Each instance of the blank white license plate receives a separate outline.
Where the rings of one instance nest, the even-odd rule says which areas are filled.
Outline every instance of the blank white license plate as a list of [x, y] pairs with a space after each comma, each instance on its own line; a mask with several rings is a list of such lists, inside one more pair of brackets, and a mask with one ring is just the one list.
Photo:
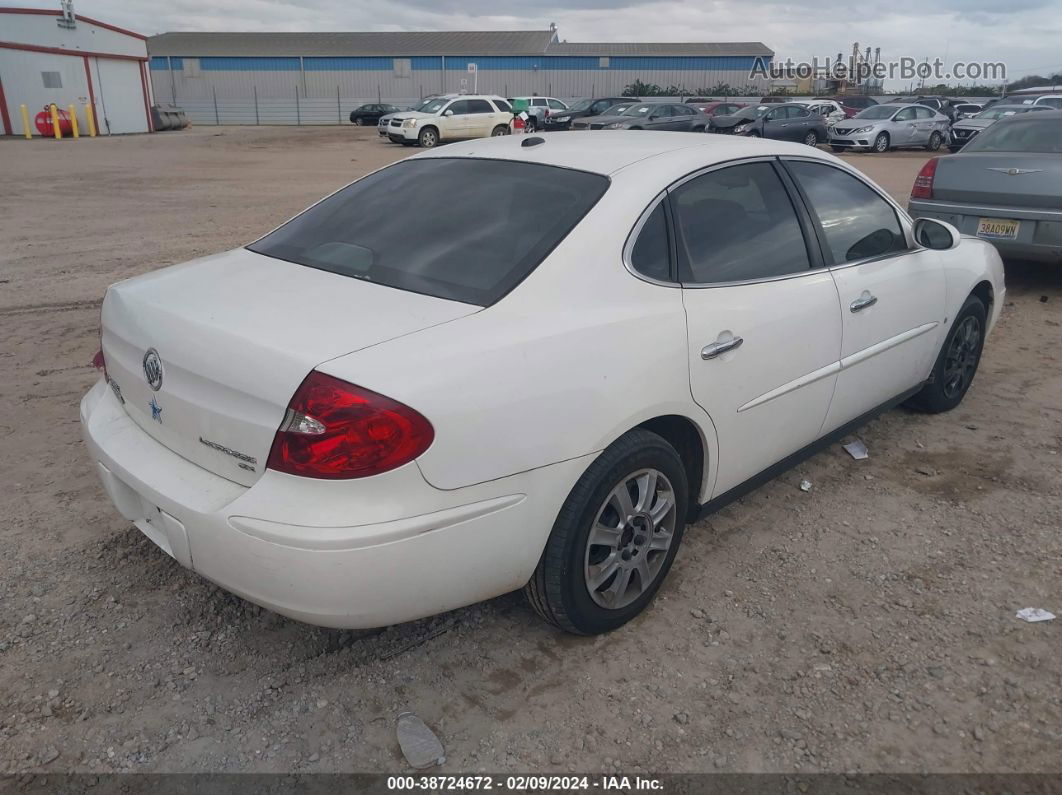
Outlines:
[[1020, 226], [1020, 222], [1015, 220], [998, 219], [988, 218], [980, 218], [976, 233], [978, 237], [990, 239], [1016, 239]]

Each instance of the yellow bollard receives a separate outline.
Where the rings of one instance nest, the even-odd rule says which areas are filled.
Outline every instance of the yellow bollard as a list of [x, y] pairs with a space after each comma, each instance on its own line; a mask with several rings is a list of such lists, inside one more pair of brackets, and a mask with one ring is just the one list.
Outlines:
[[56, 104], [52, 103], [50, 106], [50, 111], [54, 137], [56, 139], [61, 139], [61, 131], [59, 123], [58, 110]]
[[71, 104], [68, 107], [68, 112], [70, 117], [71, 123], [72, 135], [74, 139], [79, 139], [79, 130], [78, 121], [76, 113], [75, 105]]
[[20, 109], [23, 125], [24, 135], [27, 140], [32, 138], [32, 134], [27, 106], [24, 104], [20, 104]]
[[91, 103], [86, 103], [85, 108], [88, 127], [90, 137], [96, 137], [97, 133], [95, 123], [93, 107]]

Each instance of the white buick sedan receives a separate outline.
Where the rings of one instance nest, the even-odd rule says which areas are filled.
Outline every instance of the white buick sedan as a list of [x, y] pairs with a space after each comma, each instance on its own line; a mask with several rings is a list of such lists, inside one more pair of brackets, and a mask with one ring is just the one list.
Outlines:
[[536, 612], [565, 631], [590, 634], [615, 629], [643, 610], [660, 588], [678, 552], [685, 526], [877, 413], [902, 401], [928, 412], [944, 412], [961, 402], [976, 372], [985, 339], [1004, 304], [1003, 270], [995, 248], [930, 218], [914, 222], [881, 189], [831, 154], [779, 141], [666, 133], [602, 133], [503, 137], [449, 146], [400, 161], [348, 185], [247, 247], [164, 269], [114, 285], [103, 300], [99, 383], [82, 399], [81, 420], [94, 465], [119, 512], [178, 562], [244, 598], [296, 619], [333, 627], [373, 627], [424, 617], [524, 587]]

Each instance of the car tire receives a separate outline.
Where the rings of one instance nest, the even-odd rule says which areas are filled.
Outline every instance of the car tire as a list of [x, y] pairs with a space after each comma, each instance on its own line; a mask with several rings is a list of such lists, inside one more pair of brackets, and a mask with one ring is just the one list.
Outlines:
[[529, 134], [535, 132], [537, 128], [537, 123], [534, 116], [529, 116], [527, 120], [524, 123], [524, 132]]
[[888, 134], [882, 131], [875, 139], [872, 146], [872, 151], [879, 154], [888, 152], [890, 148], [890, 138]]
[[906, 402], [908, 406], [917, 410], [933, 414], [949, 411], [960, 404], [975, 377], [983, 349], [987, 324], [987, 307], [977, 295], [971, 295], [967, 299], [951, 326], [940, 351], [929, 379], [920, 392]]
[[934, 131], [931, 135], [926, 147], [927, 151], [938, 151], [941, 147], [943, 143], [943, 137], [939, 131]]
[[761, 137], [761, 133], [758, 131], [754, 130], [747, 133], [746, 134], [747, 137], [752, 137], [757, 138]]
[[363, 123], [361, 117], [354, 117], [353, 122], [354, 126], [362, 126]]
[[688, 489], [684, 464], [675, 449], [662, 437], [643, 429], [633, 429], [608, 446], [578, 480], [560, 510], [535, 571], [524, 590], [530, 604], [544, 620], [572, 634], [591, 635], [615, 630], [639, 614], [652, 600], [667, 575], [679, 547], [687, 517]]
[[439, 141], [438, 131], [433, 127], [424, 127], [419, 134], [417, 142], [422, 148], [432, 148], [438, 145]]
[[496, 125], [492, 131], [491, 135], [492, 137], [499, 136], [510, 135], [510, 128], [506, 125]]
[[845, 151], [846, 147], [841, 146], [831, 145], [831, 148], [833, 152], [841, 152]]
[[819, 142], [819, 137], [816, 131], [810, 131], [805, 137], [803, 142], [809, 146], [816, 147]]

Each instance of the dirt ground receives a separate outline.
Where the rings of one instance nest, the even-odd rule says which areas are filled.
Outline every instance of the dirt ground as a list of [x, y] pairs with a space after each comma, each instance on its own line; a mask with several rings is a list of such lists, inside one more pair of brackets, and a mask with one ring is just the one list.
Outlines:
[[[1007, 305], [967, 400], [951, 414], [929, 417], [897, 409], [860, 431], [871, 458], [857, 463], [836, 445], [688, 531], [671, 576], [651, 609], [620, 631], [594, 639], [572, 638], [545, 627], [516, 594], [426, 620], [367, 633], [322, 630], [290, 621], [243, 602], [182, 569], [118, 516], [107, 501], [80, 440], [77, 402], [97, 377], [89, 362], [97, 347], [99, 300], [112, 281], [246, 242], [367, 170], [410, 152], [355, 128], [199, 128], [177, 133], [72, 142], [0, 140], [0, 551], [0, 771], [404, 771], [394, 732], [397, 713], [412, 709], [437, 731], [448, 753], [443, 772], [580, 771], [1062, 771], [1062, 619], [1033, 625], [1015, 619], [1019, 607], [1062, 607], [1062, 270], [1009, 262]], [[925, 153], [851, 156], [853, 162], [904, 200]]]

